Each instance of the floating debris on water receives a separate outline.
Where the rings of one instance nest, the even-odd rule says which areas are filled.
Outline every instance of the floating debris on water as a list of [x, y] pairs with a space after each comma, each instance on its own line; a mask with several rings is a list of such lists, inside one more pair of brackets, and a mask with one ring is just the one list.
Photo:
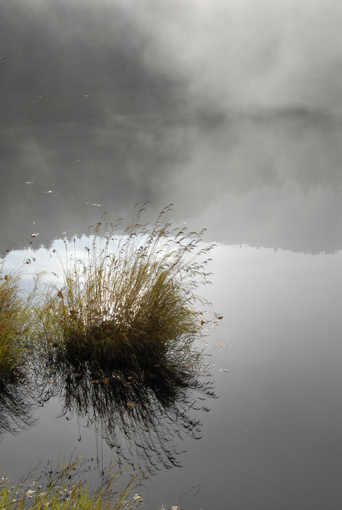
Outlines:
[[142, 497], [138, 494], [136, 494], [131, 498], [134, 499], [135, 501], [142, 502], [144, 501]]

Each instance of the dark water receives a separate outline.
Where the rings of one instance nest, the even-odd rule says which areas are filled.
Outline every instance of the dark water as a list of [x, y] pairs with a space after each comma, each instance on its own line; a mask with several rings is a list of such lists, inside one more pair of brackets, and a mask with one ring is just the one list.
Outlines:
[[[4, 21], [0, 36], [0, 49], [9, 60], [1, 82], [0, 167], [3, 179], [0, 194], [0, 249], [7, 267], [13, 267], [28, 256], [37, 259], [27, 272], [61, 270], [51, 253], [54, 248], [63, 250], [63, 240], [83, 235], [105, 210], [111, 220], [120, 216], [130, 222], [135, 202], [151, 201], [146, 216], [153, 219], [164, 206], [174, 202], [171, 220], [192, 230], [207, 227], [204, 242], [216, 242], [211, 261], [212, 285], [199, 290], [224, 317], [219, 329], [211, 330], [205, 348], [212, 376], [200, 378], [201, 387], [141, 390], [141, 404], [136, 417], [119, 403], [133, 396], [116, 386], [107, 394], [82, 394], [88, 405], [81, 409], [54, 373], [51, 394], [37, 407], [33, 388], [11, 388], [0, 404], [0, 466], [16, 478], [38, 462], [66, 457], [75, 449], [92, 460], [94, 481], [103, 467], [120, 460], [125, 465], [158, 470], [144, 489], [146, 508], [157, 508], [162, 502], [178, 504], [182, 509], [336, 509], [340, 506], [342, 463], [341, 343], [342, 321], [342, 125], [338, 57], [322, 35], [339, 38], [334, 22], [341, 14], [337, 3], [318, 2], [310, 10], [303, 6], [295, 15], [285, 3], [271, 9], [278, 36], [258, 15], [251, 26], [250, 13], [257, 13], [248, 1], [228, 7], [218, 1], [203, 11], [191, 1], [187, 9], [175, 1], [170, 11], [149, 0], [134, 8], [132, 2], [85, 2], [83, 7], [71, 7], [62, 2], [13, 1], [0, 7]], [[325, 20], [317, 36], [315, 19]], [[261, 11], [270, 14], [265, 2], [259, 1]], [[229, 21], [229, 35], [221, 20]]]

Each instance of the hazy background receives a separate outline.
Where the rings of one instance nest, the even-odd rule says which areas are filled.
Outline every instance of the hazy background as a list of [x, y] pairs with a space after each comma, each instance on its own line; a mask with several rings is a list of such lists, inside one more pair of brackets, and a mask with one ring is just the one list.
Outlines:
[[115, 218], [120, 215], [130, 219], [134, 203], [150, 199], [154, 213], [172, 201], [175, 205], [174, 218], [184, 222], [192, 218], [191, 225], [209, 227], [209, 238], [230, 244], [241, 243], [310, 252], [333, 252], [341, 247], [342, 190], [341, 107], [342, 40], [340, 33], [342, 10], [340, 2], [331, 0], [237, 1], [115, 1], [12, 0], [1, 2], [0, 56], [7, 57], [7, 69], [3, 72], [0, 86], [1, 118], [0, 162], [3, 179], [1, 190], [1, 241], [2, 251], [15, 242], [18, 247], [26, 244], [21, 239], [39, 231], [39, 243], [50, 246], [54, 238], [81, 232], [105, 210]]

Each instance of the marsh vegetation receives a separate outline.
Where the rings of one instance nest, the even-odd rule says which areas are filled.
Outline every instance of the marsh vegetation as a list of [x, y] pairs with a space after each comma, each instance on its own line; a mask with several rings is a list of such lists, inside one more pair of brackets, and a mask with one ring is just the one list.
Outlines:
[[206, 267], [211, 246], [199, 247], [203, 232], [188, 232], [184, 229], [174, 228], [164, 220], [170, 206], [160, 213], [154, 224], [140, 223], [144, 207], [138, 211], [131, 225], [122, 229], [120, 220], [113, 224], [99, 222], [89, 231], [92, 241], [82, 258], [78, 258], [76, 240], [71, 264], [64, 266], [64, 284], [49, 284], [38, 311], [40, 328], [37, 332], [38, 344], [56, 359], [77, 363], [88, 362], [93, 369], [110, 370], [115, 369], [150, 370], [159, 367], [192, 373], [197, 370], [200, 357], [199, 348], [193, 349], [195, 341], [201, 338], [206, 327], [217, 324], [221, 318], [218, 314], [207, 315], [200, 305], [209, 305], [195, 293], [198, 285], [209, 283]]
[[3, 264], [0, 267], [0, 380], [2, 383], [23, 376], [23, 371], [31, 337], [33, 336], [38, 317], [34, 314], [33, 300], [38, 296], [37, 279], [35, 279], [33, 289], [30, 293], [24, 293], [20, 286], [23, 266], [16, 270], [9, 272], [4, 271]]
[[129, 482], [123, 485], [120, 479], [124, 471], [111, 468], [104, 474], [98, 488], [94, 490], [81, 479], [84, 473], [82, 457], [73, 456], [65, 463], [58, 462], [57, 466], [49, 465], [46, 470], [39, 469], [39, 466], [27, 473], [19, 483], [12, 485], [7, 477], [3, 477], [0, 483], [0, 509], [25, 510], [42, 510], [48, 508], [54, 510], [69, 510], [77, 508], [79, 510], [117, 510], [123, 508], [134, 510], [144, 500], [137, 494], [133, 494], [139, 485], [136, 475], [132, 476]]
[[27, 296], [22, 295], [20, 284], [24, 263], [19, 269], [7, 275], [1, 267], [0, 294], [0, 375], [14, 373], [24, 366], [28, 347], [53, 359], [76, 364], [86, 363], [94, 370], [110, 371], [114, 369], [135, 370], [151, 370], [162, 367], [169, 372], [172, 368], [179, 373], [196, 373], [201, 361], [200, 345], [195, 346], [196, 341], [203, 337], [206, 328], [217, 325], [222, 317], [203, 308], [210, 304], [195, 293], [198, 286], [210, 283], [206, 266], [209, 261], [208, 255], [213, 246], [200, 246], [203, 232], [187, 232], [185, 228], [175, 228], [165, 220], [171, 206], [167, 206], [159, 215], [154, 224], [140, 222], [144, 207], [137, 211], [130, 226], [123, 228], [121, 219], [114, 223], [102, 223], [105, 216], [93, 227], [89, 229], [89, 245], [82, 254], [78, 250], [76, 237], [72, 247], [65, 241], [65, 263], [62, 256], [53, 250], [62, 266], [64, 281], [44, 283], [44, 274], [35, 274], [33, 289]]
[[[18, 269], [8, 272], [1, 266], [0, 296], [0, 407], [4, 412], [0, 424], [0, 432], [14, 433], [34, 423], [34, 408], [57, 396], [62, 404], [62, 415], [74, 414], [85, 421], [85, 427], [100, 425], [106, 442], [117, 455], [118, 465], [128, 464], [152, 472], [160, 466], [169, 467], [180, 465], [174, 439], [185, 434], [198, 438], [201, 432], [201, 422], [188, 414], [194, 404], [194, 392], [210, 398], [216, 397], [210, 384], [201, 382], [197, 378], [205, 373], [202, 338], [207, 335], [207, 329], [218, 325], [223, 316], [206, 311], [207, 302], [197, 294], [197, 287], [210, 283], [207, 268], [211, 247], [202, 243], [203, 230], [198, 233], [175, 227], [165, 219], [172, 206], [167, 206], [153, 224], [141, 222], [145, 208], [137, 209], [130, 226], [124, 227], [122, 218], [114, 223], [105, 222], [106, 214], [89, 230], [88, 245], [80, 251], [77, 238], [71, 243], [65, 242], [65, 254], [51, 253], [61, 267], [62, 281], [42, 272], [34, 274], [32, 290], [25, 294], [20, 286], [25, 266], [32, 261], [27, 258]], [[112, 486], [118, 475], [110, 475], [97, 491], [91, 493], [87, 486], [74, 481], [74, 465], [68, 463], [44, 489], [33, 482], [33, 490], [22, 483], [10, 489], [5, 476], [0, 491], [0, 508], [76, 508], [115, 509], [121, 507], [131, 491], [131, 481], [114, 502]], [[133, 497], [125, 507], [132, 508], [140, 501]]]

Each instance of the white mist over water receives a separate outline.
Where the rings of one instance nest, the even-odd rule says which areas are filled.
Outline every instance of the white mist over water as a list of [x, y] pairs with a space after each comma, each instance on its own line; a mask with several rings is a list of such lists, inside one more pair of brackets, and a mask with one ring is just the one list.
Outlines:
[[[209, 2], [202, 0], [172, 1], [146, 0], [131, 2], [124, 0], [86, 0], [72, 4], [63, 0], [57, 2], [12, 0], [11, 6], [2, 5], [4, 20], [22, 28], [21, 36], [15, 43], [17, 48], [25, 42], [27, 60], [46, 58], [47, 48], [51, 57], [46, 62], [61, 87], [70, 91], [83, 81], [85, 88], [96, 80], [98, 92], [116, 84], [125, 73], [132, 55], [139, 55], [139, 63], [155, 76], [163, 76], [181, 85], [181, 94], [185, 92], [188, 104], [202, 108], [205, 104], [226, 111], [236, 108], [248, 112], [258, 109], [302, 107], [315, 110], [323, 109], [333, 113], [341, 113], [342, 42], [340, 35], [342, 8], [339, 0], [230, 0], [213, 0]], [[16, 73], [28, 75], [26, 69], [17, 68], [18, 53], [12, 52], [6, 25], [0, 40], [2, 50], [11, 62], [8, 71], [12, 76], [12, 85], [16, 80]], [[45, 85], [33, 67], [30, 73], [30, 86]], [[128, 75], [127, 85], [133, 85], [134, 77]], [[117, 60], [118, 50], [122, 56]]]
[[[342, 190], [341, 103], [342, 41], [340, 35], [342, 9], [339, 1], [316, 0], [296, 2], [292, 0], [197, 1], [117, 0], [88, 0], [71, 4], [65, 1], [14, 0], [0, 7], [5, 22], [0, 35], [0, 46], [7, 55], [10, 80], [3, 84], [2, 147], [2, 168], [7, 181], [2, 191], [2, 215], [7, 218], [1, 229], [2, 250], [18, 239], [31, 235], [29, 221], [36, 221], [41, 243], [48, 247], [62, 231], [83, 233], [94, 220], [94, 204], [98, 204], [113, 217], [129, 217], [136, 202], [150, 200], [156, 213], [172, 201], [176, 220], [202, 217], [195, 225], [210, 227], [212, 240], [235, 244], [240, 243], [316, 253], [321, 251], [332, 252], [341, 247]], [[51, 195], [43, 194], [43, 190], [54, 190]]]

